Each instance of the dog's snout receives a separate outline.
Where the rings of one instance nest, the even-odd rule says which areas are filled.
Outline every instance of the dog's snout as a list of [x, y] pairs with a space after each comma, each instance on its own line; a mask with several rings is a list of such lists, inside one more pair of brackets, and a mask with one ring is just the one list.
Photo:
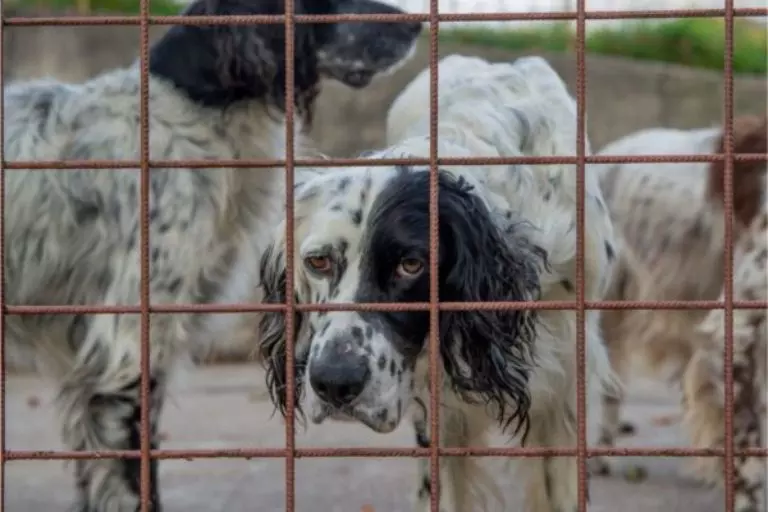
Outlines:
[[311, 386], [320, 398], [327, 402], [338, 406], [347, 405], [362, 393], [371, 375], [367, 358], [352, 350], [345, 352], [338, 348], [349, 344], [341, 343], [334, 343], [334, 347], [324, 356], [312, 361], [309, 378]]

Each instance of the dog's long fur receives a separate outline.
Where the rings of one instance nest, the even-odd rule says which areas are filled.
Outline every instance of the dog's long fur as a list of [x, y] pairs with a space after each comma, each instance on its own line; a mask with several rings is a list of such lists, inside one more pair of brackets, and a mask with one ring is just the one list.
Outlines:
[[[80, 169], [68, 171], [8, 171], [4, 201], [6, 248], [5, 270], [7, 302], [14, 305], [138, 305], [140, 296], [139, 170], [100, 171]], [[279, 159], [285, 155], [285, 44], [283, 24], [263, 25], [173, 26], [151, 50], [149, 82], [149, 152], [152, 159], [182, 160]], [[284, 190], [282, 169], [152, 169], [149, 184], [149, 298], [153, 304], [257, 302], [259, 295], [258, 261], [266, 227], [278, 220]], [[64, 441], [70, 449], [93, 451], [139, 449], [140, 320], [136, 314], [8, 316], [8, 348], [18, 357], [32, 358], [59, 380]], [[139, 63], [109, 72], [84, 84], [70, 85], [48, 80], [13, 84], [5, 89], [5, 157], [9, 160], [139, 160]], [[295, 101], [298, 117], [308, 119], [323, 74], [355, 87], [365, 87], [375, 73], [387, 71], [411, 52], [420, 24], [356, 23], [295, 25]], [[182, 352], [201, 351], [218, 339], [232, 336], [239, 320], [237, 316], [153, 314], [150, 329], [152, 446], [157, 447], [157, 426], [170, 365]], [[77, 511], [136, 511], [138, 502], [139, 460], [99, 460], [77, 461]], [[189, 6], [185, 14], [284, 14], [283, 0], [198, 0]], [[297, 0], [296, 13], [329, 14], [344, 12], [402, 12], [370, 0]], [[152, 510], [160, 510], [155, 463], [152, 467]]]
[[[724, 162], [713, 163], [657, 164], [623, 164], [598, 169], [604, 193], [620, 235], [626, 240], [608, 297], [612, 300], [715, 300], [722, 295], [724, 270]], [[640, 370], [684, 385], [686, 425], [695, 446], [706, 448], [721, 445], [724, 433], [723, 402], [722, 318], [718, 313], [695, 310], [614, 310], [604, 312], [602, 325], [613, 368], [626, 381], [633, 361], [640, 363]], [[743, 246], [757, 243], [759, 216], [766, 204], [765, 162], [734, 161], [734, 236], [742, 248], [737, 249], [735, 297], [748, 293], [765, 296], [765, 268], [755, 269], [756, 253]], [[671, 154], [707, 154], [723, 152], [723, 131], [720, 127], [694, 130], [653, 129], [630, 135], [605, 147], [600, 153], [607, 155]], [[748, 352], [763, 350], [764, 343], [750, 326], [754, 315], [764, 319], [765, 311], [736, 313], [737, 338], [734, 356], [735, 389], [751, 389], [758, 385], [759, 371], [736, 371]], [[734, 153], [766, 153], [766, 118], [746, 116], [734, 120]], [[618, 429], [621, 395], [605, 395], [599, 444], [612, 445]], [[753, 503], [755, 472], [744, 459], [737, 459], [737, 481], [750, 481], [736, 489], [742, 512], [759, 510], [743, 504]], [[748, 423], [759, 414], [755, 401], [737, 400], [737, 435], [752, 442], [753, 423]], [[697, 459], [698, 475], [711, 482], [722, 482], [722, 465], [715, 459]], [[609, 472], [608, 461], [596, 459], [599, 471]]]
[[[518, 166], [443, 166], [438, 176], [439, 257], [439, 297], [441, 301], [575, 300], [576, 294], [576, 172], [570, 165]], [[526, 310], [444, 311], [439, 314], [439, 342], [443, 380], [440, 415], [440, 444], [457, 447], [482, 445], [493, 427], [505, 428], [511, 441], [525, 439], [528, 446], [576, 447], [576, 315], [574, 311]], [[428, 173], [424, 166], [373, 167], [334, 170], [297, 186], [295, 218], [295, 294], [297, 303], [423, 302], [429, 300]], [[264, 315], [261, 336], [273, 399], [285, 411], [286, 342], [296, 344], [296, 401], [316, 424], [331, 419], [354, 419], [383, 434], [396, 428], [408, 411], [412, 413], [418, 446], [428, 446], [427, 336], [431, 326], [427, 312], [332, 312], [297, 313], [294, 340], [286, 340], [283, 314]], [[574, 155], [576, 150], [576, 106], [560, 78], [544, 60], [535, 57], [494, 64], [453, 54], [439, 61], [438, 153], [442, 157], [546, 155]], [[429, 153], [428, 69], [423, 71], [395, 100], [388, 117], [389, 147], [369, 157], [426, 157]], [[610, 220], [596, 179], [586, 175], [585, 293], [588, 300], [602, 298], [617, 251]], [[575, 457], [546, 457], [526, 460], [528, 510], [534, 512], [577, 511], [577, 466]], [[445, 458], [441, 463], [441, 511], [477, 511], [491, 494], [474, 492], [479, 485], [499, 496], [497, 488], [470, 458]], [[587, 392], [596, 398], [611, 378], [595, 312], [586, 313]], [[261, 264], [265, 288], [273, 302], [285, 301], [285, 224], [281, 224]], [[420, 461], [415, 509], [428, 511], [431, 491], [427, 462]], [[405, 263], [422, 265], [418, 273], [403, 277]]]

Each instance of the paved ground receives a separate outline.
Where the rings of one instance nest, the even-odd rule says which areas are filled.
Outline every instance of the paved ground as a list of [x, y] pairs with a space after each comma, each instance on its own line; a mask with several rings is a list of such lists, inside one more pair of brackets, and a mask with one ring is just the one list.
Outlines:
[[[280, 447], [284, 442], [284, 426], [278, 419], [267, 420], [272, 410], [258, 384], [263, 381], [260, 370], [252, 366], [219, 366], [196, 370], [176, 385], [163, 421], [166, 448], [233, 448], [245, 446]], [[195, 460], [161, 462], [161, 479], [167, 512], [284, 511], [283, 461], [279, 460]], [[372, 505], [377, 512], [408, 511], [413, 460], [313, 459], [296, 461], [296, 509], [301, 512], [359, 512], [366, 505]], [[642, 459], [649, 476], [643, 483], [632, 483], [619, 476], [593, 480], [591, 512], [672, 512], [676, 511], [719, 512], [724, 510], [722, 492], [701, 488], [679, 476], [682, 459]], [[51, 403], [53, 389], [34, 377], [10, 376], [7, 383], [7, 445], [9, 449], [59, 449], [56, 426]], [[7, 512], [63, 511], [72, 499], [71, 477], [60, 461], [28, 462], [8, 462], [6, 473], [5, 508]], [[685, 446], [677, 424], [656, 425], [657, 418], [676, 413], [677, 395], [646, 384], [631, 390], [626, 416], [637, 424], [638, 435], [624, 440], [625, 444], [639, 446]], [[298, 446], [412, 446], [411, 430], [405, 426], [389, 436], [377, 436], [356, 425], [312, 427], [296, 436]], [[519, 510], [514, 476], [510, 476], [508, 511]], [[502, 461], [492, 460], [487, 463], [498, 470]], [[637, 458], [624, 464], [637, 464]]]

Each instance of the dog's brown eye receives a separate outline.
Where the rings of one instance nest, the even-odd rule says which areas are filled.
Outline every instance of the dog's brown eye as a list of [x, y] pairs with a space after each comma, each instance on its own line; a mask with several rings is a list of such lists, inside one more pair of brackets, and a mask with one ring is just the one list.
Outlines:
[[321, 273], [329, 273], [332, 269], [332, 264], [330, 258], [326, 256], [311, 256], [304, 259], [306, 265], [316, 272]]
[[420, 274], [424, 269], [424, 265], [422, 261], [418, 259], [414, 258], [404, 258], [399, 264], [396, 271], [400, 277], [406, 277], [411, 278], [416, 276]]

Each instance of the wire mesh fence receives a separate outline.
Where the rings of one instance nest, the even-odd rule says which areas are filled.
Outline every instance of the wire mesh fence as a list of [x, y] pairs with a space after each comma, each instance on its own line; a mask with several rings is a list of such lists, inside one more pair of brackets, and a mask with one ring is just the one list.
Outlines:
[[[516, 457], [569, 456], [578, 458], [579, 511], [587, 511], [587, 459], [598, 455], [627, 456], [721, 457], [725, 465], [725, 510], [734, 511], [733, 466], [735, 457], [768, 457], [767, 449], [734, 447], [733, 432], [733, 309], [767, 309], [766, 301], [740, 301], [732, 297], [734, 232], [730, 221], [725, 223], [725, 298], [721, 301], [588, 301], [584, 294], [584, 193], [586, 164], [633, 162], [725, 162], [725, 216], [733, 219], [733, 162], [767, 160], [767, 154], [733, 154], [733, 22], [736, 17], [768, 16], [768, 8], [735, 8], [732, 0], [722, 8], [695, 9], [588, 11], [585, 0], [576, 0], [563, 11], [515, 12], [498, 3], [486, 12], [441, 12], [437, 0], [429, 1], [427, 12], [398, 15], [295, 15], [293, 0], [285, 0], [285, 16], [151, 16], [149, 0], [141, 0], [140, 16], [3, 17], [1, 26], [82, 25], [131, 25], [140, 27], [140, 127], [141, 150], [139, 161], [110, 161], [88, 160], [8, 162], [0, 146], [0, 191], [5, 199], [5, 176], [14, 170], [140, 169], [141, 302], [139, 306], [57, 305], [6, 305], [5, 280], [0, 295], [2, 315], [133, 314], [141, 317], [141, 449], [109, 452], [8, 450], [5, 443], [5, 335], [3, 331], [2, 382], [2, 433], [0, 437], [0, 486], [5, 491], [5, 464], [12, 460], [78, 460], [113, 458], [138, 459], [141, 464], [141, 511], [151, 511], [151, 459], [280, 458], [285, 460], [285, 510], [295, 511], [295, 463], [297, 458], [346, 457], [393, 457], [428, 458], [431, 472], [431, 511], [439, 511], [441, 456], [493, 456]], [[149, 346], [151, 313], [190, 313], [279, 312], [285, 315], [286, 340], [295, 339], [295, 313], [310, 311], [429, 311], [430, 448], [298, 448], [295, 441], [294, 346], [287, 342], [285, 448], [186, 450], [153, 449], [150, 444], [149, 392]], [[691, 310], [724, 309], [726, 322], [725, 367], [726, 439], [721, 449], [589, 447], [586, 440], [585, 343], [585, 313], [590, 310], [614, 309]], [[437, 170], [440, 165], [513, 165], [517, 164], [573, 164], [577, 174], [577, 292], [575, 301], [557, 301], [445, 303], [439, 301], [438, 288]], [[585, 125], [586, 78], [584, 40], [587, 20], [667, 19], [686, 17], [711, 17], [724, 19], [726, 40], [724, 121], [725, 137], [723, 154], [701, 155], [596, 156], [586, 154]], [[439, 412], [440, 408], [438, 325], [440, 311], [487, 310], [513, 310], [518, 309], [575, 310], [577, 321], [577, 397], [578, 445], [572, 448], [480, 447], [456, 448], [440, 446]], [[444, 158], [437, 155], [439, 28], [448, 23], [570, 20], [576, 26], [576, 58], [578, 74], [576, 89], [578, 138], [576, 156], [493, 158]], [[297, 304], [294, 297], [294, 174], [297, 167], [340, 167], [359, 166], [423, 165], [430, 168], [430, 300], [423, 303]], [[154, 305], [150, 303], [149, 179], [152, 168], [285, 168], [286, 189], [286, 304], [192, 304]], [[149, 26], [158, 25], [268, 24], [285, 24], [286, 147], [284, 160], [172, 161], [149, 158]], [[294, 32], [298, 24], [348, 21], [392, 22], [418, 21], [429, 24], [430, 110], [430, 158], [362, 160], [350, 158], [310, 159], [297, 157], [294, 147]], [[0, 241], [0, 260], [4, 261], [7, 248], [3, 237]], [[0, 101], [0, 118], [4, 118], [4, 106]], [[0, 231], [6, 233], [4, 215]]]

